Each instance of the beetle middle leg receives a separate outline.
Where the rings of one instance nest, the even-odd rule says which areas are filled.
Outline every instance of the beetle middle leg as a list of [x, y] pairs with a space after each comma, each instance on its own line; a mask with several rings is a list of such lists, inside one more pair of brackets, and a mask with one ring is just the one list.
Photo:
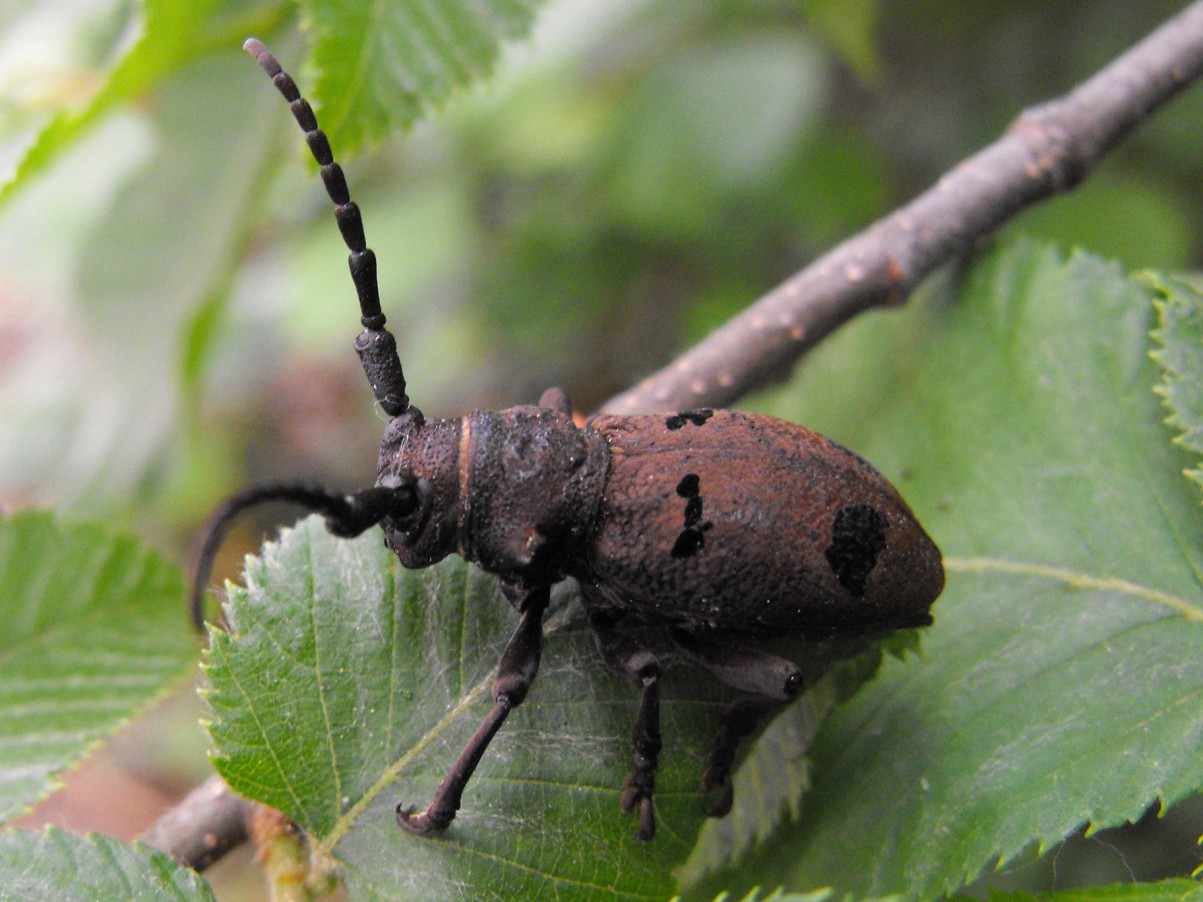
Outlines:
[[732, 768], [739, 743], [753, 732], [764, 717], [795, 698], [801, 690], [803, 683], [800, 669], [788, 660], [757, 649], [739, 646], [680, 629], [672, 629], [670, 636], [689, 658], [726, 684], [749, 694], [728, 704], [720, 716], [720, 728], [702, 779], [703, 791], [719, 791], [718, 799], [706, 810], [710, 816], [721, 817], [729, 812], [733, 803]]
[[421, 835], [446, 828], [454, 818], [460, 806], [463, 792], [488, 746], [512, 710], [522, 703], [537, 673], [541, 657], [543, 616], [550, 599], [550, 587], [541, 587], [531, 591], [517, 602], [520, 613], [520, 621], [503, 654], [493, 686], [494, 707], [472, 736], [436, 791], [434, 798], [423, 813], [415, 815], [413, 807], [397, 806], [396, 813], [398, 824], [409, 832]]
[[646, 842], [654, 838], [656, 829], [653, 799], [658, 756], [661, 749], [659, 690], [660, 664], [652, 652], [615, 629], [615, 621], [603, 613], [591, 610], [590, 621], [596, 645], [606, 663], [640, 691], [640, 703], [632, 733], [633, 747], [632, 769], [626, 779], [621, 808], [624, 813], [639, 809], [640, 827], [635, 839]]

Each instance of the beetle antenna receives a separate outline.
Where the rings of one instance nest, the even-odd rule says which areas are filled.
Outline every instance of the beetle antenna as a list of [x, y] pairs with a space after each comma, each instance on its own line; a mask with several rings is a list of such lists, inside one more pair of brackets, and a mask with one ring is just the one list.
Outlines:
[[197, 536], [192, 557], [189, 608], [194, 627], [200, 632], [204, 625], [204, 598], [214, 561], [234, 519], [250, 508], [268, 503], [281, 502], [294, 504], [325, 517], [327, 530], [341, 538], [352, 538], [386, 519], [393, 520], [401, 540], [419, 533], [429, 513], [432, 490], [427, 480], [407, 477], [352, 494], [341, 494], [302, 483], [276, 483], [249, 488], [232, 496], [214, 511]]
[[381, 407], [391, 418], [408, 412], [420, 419], [421, 413], [410, 405], [395, 339], [385, 327], [386, 319], [381, 310], [375, 255], [366, 245], [360, 209], [351, 199], [343, 171], [334, 159], [327, 136], [319, 127], [311, 106], [301, 95], [294, 81], [259, 39], [251, 37], [242, 46], [254, 58], [289, 104], [292, 114], [304, 133], [309, 149], [320, 167], [321, 177], [328, 194], [335, 205], [335, 217], [345, 243], [350, 251], [349, 267], [359, 300], [364, 331], [357, 337], [355, 345], [368, 380]]

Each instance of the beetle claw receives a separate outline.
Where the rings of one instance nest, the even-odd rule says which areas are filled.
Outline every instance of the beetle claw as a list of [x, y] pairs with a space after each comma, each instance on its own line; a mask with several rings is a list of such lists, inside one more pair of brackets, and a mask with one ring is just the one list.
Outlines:
[[703, 791], [707, 793], [718, 791], [717, 798], [711, 803], [706, 805], [705, 812], [707, 816], [719, 818], [728, 814], [733, 806], [734, 789], [729, 770], [725, 768], [710, 767], [704, 772], [702, 780]]
[[440, 825], [436, 824], [425, 812], [415, 815], [415, 805], [405, 806], [403, 802], [396, 807], [396, 817], [398, 825], [407, 832], [416, 835], [427, 835], [433, 830], [438, 829]]
[[639, 807], [640, 827], [634, 838], [640, 842], [649, 842], [654, 839], [656, 831], [654, 808], [652, 794], [646, 789], [635, 784], [632, 779], [628, 777], [628, 787], [622, 798], [620, 805], [622, 813], [627, 814]]

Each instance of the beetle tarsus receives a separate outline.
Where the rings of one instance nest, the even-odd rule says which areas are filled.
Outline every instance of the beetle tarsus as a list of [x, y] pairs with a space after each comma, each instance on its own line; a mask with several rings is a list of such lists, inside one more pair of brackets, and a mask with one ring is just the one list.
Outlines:
[[420, 814], [414, 814], [415, 806], [405, 806], [403, 803], [396, 808], [396, 819], [399, 827], [412, 835], [424, 836], [436, 831], [443, 831], [454, 818], [454, 811], [447, 815], [428, 810]]
[[621, 809], [624, 814], [631, 813], [638, 805], [640, 826], [634, 837], [639, 842], [650, 842], [655, 838], [656, 828], [652, 788], [642, 789], [629, 786], [635, 775], [634, 771], [628, 778], [628, 789], [623, 798]]
[[714, 800], [704, 804], [704, 812], [708, 817], [719, 818], [725, 817], [733, 807], [734, 789], [729, 769], [725, 769], [720, 771], [713, 768], [707, 768], [703, 775], [702, 784], [703, 792]]

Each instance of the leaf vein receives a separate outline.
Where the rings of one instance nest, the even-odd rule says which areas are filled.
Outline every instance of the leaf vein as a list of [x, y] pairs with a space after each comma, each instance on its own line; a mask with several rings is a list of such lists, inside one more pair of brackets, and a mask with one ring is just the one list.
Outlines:
[[1203, 609], [1181, 598], [1154, 588], [1113, 577], [1098, 577], [1065, 568], [996, 558], [975, 557], [971, 558], [946, 558], [943, 563], [948, 571], [966, 573], [997, 572], [1046, 578], [1063, 582], [1076, 588], [1118, 592], [1142, 598], [1174, 610], [1190, 621], [1203, 622]]

